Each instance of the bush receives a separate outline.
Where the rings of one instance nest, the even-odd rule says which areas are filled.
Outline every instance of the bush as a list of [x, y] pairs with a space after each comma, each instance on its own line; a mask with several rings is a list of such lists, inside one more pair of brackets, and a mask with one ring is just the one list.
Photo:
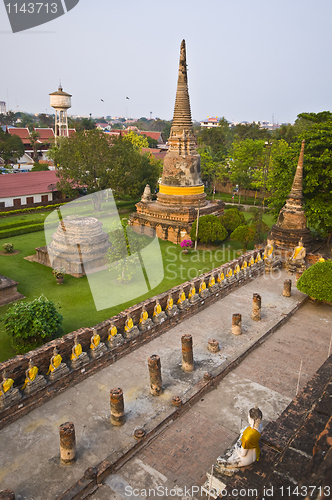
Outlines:
[[[216, 216], [211, 214], [212, 215], [206, 215], [199, 218], [198, 235], [198, 240], [204, 243], [212, 242], [217, 240], [221, 241], [225, 239], [228, 235], [228, 234], [225, 228], [222, 224], [220, 219]], [[191, 240], [196, 241], [196, 231], [197, 221], [195, 221], [192, 226], [190, 233]]]
[[5, 252], [6, 253], [12, 253], [14, 248], [13, 244], [9, 243], [5, 243], [2, 245]]
[[245, 225], [240, 225], [242, 226], [238, 226], [231, 234], [229, 239], [239, 241], [243, 244], [244, 248], [244, 251], [246, 251], [249, 243], [254, 241], [255, 231], [254, 227]]
[[62, 323], [63, 317], [58, 312], [54, 303], [49, 301], [46, 297], [42, 296], [30, 302], [21, 302], [16, 304], [8, 310], [3, 319], [6, 331], [12, 337], [12, 346], [18, 354], [22, 354], [43, 344], [62, 334]]
[[297, 288], [302, 292], [307, 294], [317, 300], [332, 302], [332, 261], [329, 260], [324, 262], [318, 262], [305, 271], [299, 279], [297, 283]]
[[221, 218], [221, 222], [225, 229], [231, 233], [239, 226], [244, 225], [246, 224], [246, 220], [243, 214], [239, 212], [240, 211], [236, 208], [229, 208]]
[[44, 224], [43, 222], [39, 224], [25, 226], [21, 226], [17, 228], [0, 230], [0, 239], [7, 238], [23, 234], [40, 231], [44, 229]]

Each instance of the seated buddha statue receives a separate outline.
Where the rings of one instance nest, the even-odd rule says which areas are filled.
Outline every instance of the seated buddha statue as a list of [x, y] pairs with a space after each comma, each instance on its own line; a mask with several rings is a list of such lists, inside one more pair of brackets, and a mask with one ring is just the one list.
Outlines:
[[180, 288], [178, 302], [177, 300], [177, 305], [180, 310], [183, 310], [189, 308], [190, 306], [189, 300], [186, 297], [186, 295], [182, 286]]
[[224, 273], [223, 268], [220, 268], [217, 275], [217, 281], [219, 288], [223, 288], [224, 287], [226, 282]]
[[90, 354], [92, 358], [96, 358], [102, 356], [106, 351], [107, 353], [107, 348], [105, 344], [101, 342], [100, 336], [95, 328], [92, 328], [93, 334], [90, 341]]
[[130, 313], [128, 313], [125, 323], [123, 336], [126, 340], [130, 340], [138, 336], [140, 332], [139, 331], [138, 327], [134, 325], [133, 320]]
[[194, 281], [192, 281], [190, 285], [190, 289], [189, 292], [188, 297], [190, 304], [193, 304], [200, 300], [200, 298], [196, 291], [196, 289]]
[[219, 287], [218, 284], [216, 284], [214, 273], [211, 273], [209, 277], [208, 286], [208, 288], [211, 293], [215, 293], [219, 291]]
[[17, 388], [14, 388], [14, 380], [7, 377], [6, 371], [3, 371], [2, 376], [2, 381], [0, 384], [0, 409], [4, 408], [12, 404], [21, 399], [22, 396]]
[[243, 273], [241, 272], [241, 268], [239, 264], [240, 263], [237, 263], [234, 269], [234, 275], [236, 279], [240, 279], [242, 277]]
[[57, 348], [55, 347], [53, 351], [53, 355], [51, 358], [50, 362], [49, 369], [46, 375], [48, 375], [50, 380], [50, 381], [54, 381], [61, 377], [69, 372], [69, 370], [66, 364], [62, 362], [62, 358], [60, 354], [58, 352]]
[[26, 394], [30, 394], [36, 391], [40, 388], [45, 386], [46, 385], [46, 381], [43, 375], [38, 375], [38, 367], [34, 366], [32, 359], [30, 359], [29, 362], [28, 368], [25, 373], [26, 375], [25, 381], [22, 390]]
[[162, 308], [158, 299], [156, 299], [156, 303], [154, 307], [153, 317], [152, 319], [155, 324], [159, 324], [163, 322], [166, 318], [166, 314], [163, 310], [162, 312]]
[[116, 347], [124, 343], [124, 340], [121, 334], [119, 334], [117, 328], [114, 324], [112, 321], [109, 329], [107, 341], [106, 343], [109, 349], [115, 348]]
[[226, 278], [228, 283], [231, 283], [235, 281], [234, 274], [232, 267], [228, 267], [226, 274]]
[[254, 255], [252, 255], [249, 261], [249, 266], [252, 268], [256, 267], [255, 266], [255, 262]]
[[85, 363], [89, 362], [89, 360], [88, 356], [86, 352], [83, 352], [81, 344], [79, 343], [77, 334], [76, 333], [74, 340], [74, 346], [73, 344], [70, 360], [71, 358], [71, 365], [72, 369], [80, 368]]
[[259, 408], [256, 407], [249, 410], [248, 418], [249, 426], [242, 430], [238, 440], [234, 446], [229, 451], [217, 458], [217, 463], [213, 468], [218, 472], [222, 472], [226, 469], [238, 469], [236, 468], [247, 466], [259, 460], [260, 453], [259, 442], [261, 434], [262, 413]]
[[153, 323], [152, 321], [149, 317], [147, 310], [146, 312], [145, 304], [144, 306], [143, 304], [142, 309], [140, 316], [139, 325], [138, 327], [140, 331], [145, 331], [151, 328], [152, 325], [153, 327]]
[[210, 294], [210, 293], [206, 285], [204, 278], [202, 278], [200, 282], [199, 289], [199, 294], [202, 299], [203, 299], [207, 298]]
[[274, 255], [274, 240], [272, 239], [267, 239], [267, 244], [265, 247], [263, 255], [263, 261], [265, 265], [265, 272], [270, 272], [275, 269], [282, 266], [281, 265], [282, 263], [280, 258]]
[[172, 293], [169, 293], [166, 306], [166, 314], [168, 317], [172, 317], [177, 313], [178, 309], [176, 303], [175, 305], [171, 294]]

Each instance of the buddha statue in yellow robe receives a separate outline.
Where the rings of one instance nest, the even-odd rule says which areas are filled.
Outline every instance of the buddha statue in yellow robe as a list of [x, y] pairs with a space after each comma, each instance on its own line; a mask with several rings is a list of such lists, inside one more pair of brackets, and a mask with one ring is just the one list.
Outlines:
[[177, 302], [178, 307], [182, 310], [186, 308], [190, 305], [183, 288], [182, 285], [180, 288], [178, 301]]
[[157, 324], [159, 324], [165, 320], [166, 319], [166, 315], [164, 311], [162, 311], [162, 308], [160, 304], [159, 299], [156, 299], [156, 303], [154, 307], [153, 318], [153, 322]]
[[153, 324], [151, 319], [150, 319], [147, 311], [145, 305], [143, 305], [142, 308], [142, 310], [140, 315], [139, 326], [138, 325], [139, 330], [144, 331], [148, 329], [150, 329]]
[[217, 458], [217, 464], [215, 467], [217, 471], [222, 472], [223, 469], [235, 469], [239, 467], [243, 467], [251, 464], [259, 459], [260, 454], [259, 441], [261, 434], [262, 413], [259, 408], [256, 407], [249, 410], [248, 418], [249, 426], [243, 429], [237, 442], [229, 451]]
[[0, 396], [1, 396], [5, 397], [13, 388], [14, 380], [10, 378], [7, 378], [7, 374], [6, 371], [3, 371], [2, 377], [3, 379], [1, 383], [0, 384]]
[[69, 370], [66, 364], [62, 362], [62, 358], [58, 351], [56, 347], [54, 347], [53, 354], [51, 358], [49, 367], [48, 371], [46, 375], [49, 375], [50, 380], [53, 381], [57, 380], [59, 378], [69, 372]]
[[49, 369], [47, 373], [47, 375], [48, 375], [53, 372], [59, 368], [62, 362], [62, 358], [60, 354], [58, 352], [57, 348], [55, 347], [53, 351], [53, 355], [50, 362]]
[[20, 400], [22, 396], [18, 389], [14, 387], [14, 381], [12, 378], [8, 378], [5, 369], [2, 374], [2, 381], [0, 384], [0, 409], [2, 409], [13, 404], [19, 400]]
[[188, 292], [188, 297], [190, 304], [193, 304], [200, 300], [200, 298], [196, 291], [196, 287], [194, 281], [192, 281], [190, 285], [189, 294]]
[[116, 326], [115, 326], [113, 322], [112, 321], [110, 327], [108, 331], [107, 346], [111, 349], [116, 347], [119, 345], [123, 344], [124, 340], [122, 336], [118, 331]]
[[176, 303], [175, 305], [171, 294], [169, 293], [167, 300], [166, 308], [165, 311], [167, 316], [171, 317], [178, 313], [178, 309]]
[[84, 364], [88, 362], [89, 360], [87, 353], [83, 352], [82, 346], [79, 342], [78, 340], [78, 336], [76, 333], [74, 340], [74, 345], [73, 345], [70, 359], [72, 368], [75, 369], [80, 367]]
[[26, 388], [27, 384], [32, 382], [35, 380], [38, 373], [38, 369], [33, 363], [31, 358], [29, 361], [29, 366], [27, 370], [26, 371], [26, 378], [23, 386], [22, 389], [23, 390]]
[[139, 335], [139, 330], [137, 326], [135, 326], [131, 315], [132, 314], [128, 313], [127, 316], [125, 323], [123, 336], [124, 336], [125, 339], [129, 340]]
[[211, 295], [209, 290], [210, 289], [208, 289], [204, 278], [202, 278], [199, 285], [199, 294], [202, 299], [204, 299]]
[[305, 246], [304, 248], [302, 239], [298, 242], [298, 246], [294, 248], [293, 254], [292, 255], [290, 259], [291, 262], [297, 264], [303, 264], [305, 263], [306, 251]]
[[93, 328], [93, 336], [91, 337], [90, 344], [90, 349], [94, 349], [98, 348], [98, 347], [100, 343], [100, 336], [97, 332], [96, 329]]
[[34, 365], [34, 364], [31, 358], [29, 362], [28, 368], [25, 373], [26, 375], [25, 381], [23, 386], [22, 389], [26, 394], [30, 394], [33, 392], [46, 385], [46, 381], [44, 377], [42, 375], [38, 375], [38, 367]]

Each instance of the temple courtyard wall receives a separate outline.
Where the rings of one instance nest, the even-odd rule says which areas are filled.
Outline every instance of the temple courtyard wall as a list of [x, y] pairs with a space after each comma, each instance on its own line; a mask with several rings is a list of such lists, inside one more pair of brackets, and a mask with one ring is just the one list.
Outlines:
[[[94, 492], [97, 480], [104, 485], [97, 489], [93, 497], [97, 500], [125, 498], [120, 491], [124, 484], [153, 484], [189, 486], [203, 480], [205, 473], [216, 459], [234, 440], [246, 418], [247, 409], [257, 403], [263, 411], [264, 425], [278, 417], [295, 396], [300, 359], [304, 359], [300, 387], [304, 386], [326, 358], [330, 339], [332, 314], [330, 306], [317, 306], [306, 303], [306, 297], [294, 288], [290, 298], [282, 296], [283, 280], [288, 277], [283, 270], [279, 276], [264, 275], [248, 280], [246, 286], [236, 286], [221, 299], [217, 297], [206, 307], [186, 316], [185, 320], [173, 325], [162, 335], [140, 345], [123, 357], [103, 363], [86, 378], [70, 385], [66, 389], [47, 387], [54, 394], [51, 399], [3, 428], [0, 433], [0, 487], [15, 490], [18, 500], [37, 500], [82, 498], [87, 491]], [[77, 461], [71, 466], [59, 465], [59, 425], [67, 421], [74, 421], [77, 438]], [[121, 387], [124, 392], [126, 422], [123, 427], [115, 428], [110, 423], [109, 392], [112, 387]], [[157, 353], [161, 359], [164, 393], [158, 397], [150, 396], [147, 357]], [[193, 335], [195, 370], [189, 374], [181, 370], [181, 336], [185, 332]], [[258, 322], [251, 320], [252, 293], [260, 293], [262, 300], [262, 319]], [[231, 333], [232, 313], [242, 313], [242, 335], [234, 337]], [[221, 349], [217, 354], [207, 350], [207, 343], [210, 338], [218, 339]], [[144, 428], [147, 437], [142, 442], [134, 440], [133, 433], [136, 428]], [[173, 395], [181, 396], [183, 404], [179, 409], [171, 405]], [[94, 466], [91, 477], [84, 477], [85, 470]], [[203, 379], [206, 372], [211, 374], [210, 379]]]

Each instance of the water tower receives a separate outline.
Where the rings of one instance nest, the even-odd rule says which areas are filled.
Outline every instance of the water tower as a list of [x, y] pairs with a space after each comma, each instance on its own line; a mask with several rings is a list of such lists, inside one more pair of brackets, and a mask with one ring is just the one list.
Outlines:
[[49, 94], [50, 96], [50, 104], [55, 110], [55, 142], [58, 136], [69, 136], [68, 128], [67, 111], [71, 106], [71, 95], [63, 91], [61, 83], [57, 91]]

